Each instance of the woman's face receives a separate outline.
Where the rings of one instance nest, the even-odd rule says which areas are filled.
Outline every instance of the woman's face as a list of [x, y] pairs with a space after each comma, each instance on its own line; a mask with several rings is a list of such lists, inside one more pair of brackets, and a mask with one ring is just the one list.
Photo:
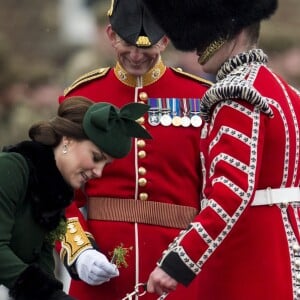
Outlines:
[[140, 48], [133, 45], [128, 44], [117, 35], [112, 29], [110, 25], [107, 28], [107, 34], [112, 46], [115, 50], [118, 61], [121, 65], [130, 75], [137, 76], [141, 76], [148, 72], [157, 62], [161, 54], [166, 48], [169, 41], [167, 37], [164, 37], [154, 45], [148, 48]]
[[75, 189], [82, 187], [87, 181], [93, 178], [101, 177], [103, 169], [105, 165], [112, 162], [113, 158], [104, 153], [94, 144], [90, 140], [78, 141], [64, 137], [59, 145], [55, 149], [55, 154], [56, 164], [59, 170], [66, 181]]

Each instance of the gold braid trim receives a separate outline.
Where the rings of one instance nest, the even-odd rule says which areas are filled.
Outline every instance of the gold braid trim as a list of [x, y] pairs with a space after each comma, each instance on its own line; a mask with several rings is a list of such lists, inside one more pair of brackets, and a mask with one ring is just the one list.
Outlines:
[[205, 50], [199, 58], [198, 61], [200, 65], [202, 65], [206, 63], [219, 49], [223, 46], [226, 40], [222, 39], [218, 39], [220, 40], [213, 41]]
[[74, 89], [80, 85], [86, 82], [90, 81], [94, 79], [100, 78], [106, 75], [110, 68], [108, 67], [104, 68], [102, 68], [91, 71], [81, 76], [72, 83], [69, 87], [64, 90], [64, 97]]
[[114, 4], [114, 0], [111, 0], [111, 5], [107, 13], [107, 16], [110, 17], [112, 16], [113, 12]]
[[68, 266], [71, 266], [82, 252], [87, 249], [94, 249], [88, 237], [93, 238], [91, 234], [85, 232], [82, 227], [77, 217], [73, 218], [67, 219], [67, 230], [65, 235], [62, 241], [62, 249], [60, 255], [61, 259], [66, 262]]
[[192, 78], [193, 79], [208, 86], [208, 87], [212, 86], [213, 82], [212, 82], [208, 80], [193, 74], [186, 72], [182, 71], [182, 69], [181, 68], [177, 68], [171, 67], [171, 69], [177, 73], [178, 73], [186, 77]]

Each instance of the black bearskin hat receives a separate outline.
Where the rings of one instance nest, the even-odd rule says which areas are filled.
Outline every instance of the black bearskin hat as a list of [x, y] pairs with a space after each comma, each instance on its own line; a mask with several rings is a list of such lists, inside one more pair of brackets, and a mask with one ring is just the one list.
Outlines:
[[128, 43], [135, 46], [140, 47], [149, 47], [157, 43], [166, 33], [161, 29], [147, 9], [141, 0], [111, 0], [111, 7], [108, 14], [112, 28], [120, 37]]
[[248, 1], [242, 0], [143, 0], [144, 2], [171, 40], [176, 48], [183, 51], [190, 51], [201, 48], [205, 48], [214, 41], [221, 39], [230, 39], [242, 29], [252, 24], [267, 18], [273, 14], [277, 8], [277, 0], [252, 0]]

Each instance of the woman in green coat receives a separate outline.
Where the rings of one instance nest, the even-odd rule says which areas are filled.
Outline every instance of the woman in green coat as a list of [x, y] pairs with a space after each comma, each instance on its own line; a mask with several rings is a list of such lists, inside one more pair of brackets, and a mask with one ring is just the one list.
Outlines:
[[[131, 137], [139, 137], [150, 138], [150, 136], [135, 120], [144, 114], [148, 108], [146, 105], [136, 103], [130, 104], [120, 109], [108, 103], [100, 103], [94, 104], [86, 98], [78, 97], [73, 97], [62, 103], [59, 107], [56, 117], [47, 122], [43, 122], [33, 125], [29, 131], [30, 141], [24, 141], [16, 145], [6, 147], [0, 154], [0, 283], [9, 289], [9, 295], [15, 300], [69, 300], [73, 299], [62, 291], [62, 283], [54, 278], [54, 265], [53, 250], [54, 242], [65, 232], [64, 210], [70, 203], [73, 197], [73, 190], [82, 187], [89, 179], [100, 177], [104, 166], [115, 159], [126, 156], [131, 149]], [[118, 271], [115, 266], [106, 261], [103, 271], [107, 278], [118, 276]]]

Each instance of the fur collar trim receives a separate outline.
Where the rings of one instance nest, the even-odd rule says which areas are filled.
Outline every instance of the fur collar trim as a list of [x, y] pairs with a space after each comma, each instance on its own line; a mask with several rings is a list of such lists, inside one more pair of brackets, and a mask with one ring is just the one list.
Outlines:
[[56, 228], [64, 214], [64, 210], [71, 202], [73, 198], [73, 189], [65, 181], [57, 168], [52, 147], [43, 145], [39, 143], [30, 141], [25, 141], [12, 146], [6, 147], [4, 151], [11, 152], [17, 152], [24, 156], [28, 163], [30, 171], [29, 181], [27, 191], [27, 198], [32, 203], [33, 213], [34, 217], [38, 223], [48, 230], [52, 230]]

